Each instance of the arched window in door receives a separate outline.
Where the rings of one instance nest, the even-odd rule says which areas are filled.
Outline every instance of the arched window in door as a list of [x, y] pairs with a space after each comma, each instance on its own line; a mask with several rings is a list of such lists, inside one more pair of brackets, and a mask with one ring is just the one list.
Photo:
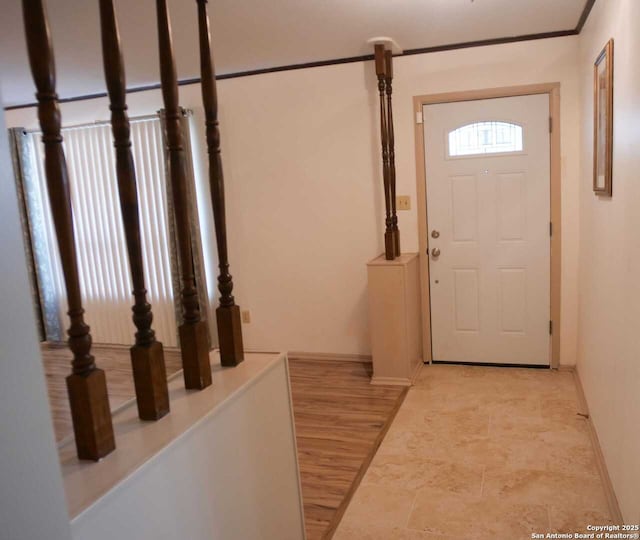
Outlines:
[[448, 133], [448, 157], [456, 157], [489, 154], [523, 152], [523, 127], [517, 124], [499, 121], [485, 121], [462, 126]]

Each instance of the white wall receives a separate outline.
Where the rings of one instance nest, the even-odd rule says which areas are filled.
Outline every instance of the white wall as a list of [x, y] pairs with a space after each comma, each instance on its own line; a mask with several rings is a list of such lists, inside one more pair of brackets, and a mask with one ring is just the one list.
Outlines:
[[0, 250], [0, 307], [0, 423], [0, 540], [27, 539], [67, 540], [71, 538], [61, 477], [54, 441], [48, 401], [37, 338], [35, 321], [27, 278], [27, 271], [17, 206], [14, 180], [3, 113], [0, 112]]
[[[638, 330], [640, 315], [640, 186], [639, 178], [640, 162], [640, 3], [636, 0], [602, 0], [597, 2], [580, 38], [580, 58], [582, 97], [581, 167], [580, 184], [580, 242], [578, 367], [591, 414], [596, 427], [611, 478], [626, 522], [640, 522], [640, 430], [638, 426], [640, 415], [640, 341]], [[610, 37], [614, 37], [614, 132], [613, 195], [612, 199], [596, 197], [592, 191], [593, 97], [593, 61]]]
[[[65, 476], [68, 491], [81, 499], [96, 489], [105, 490], [105, 478], [125, 477], [73, 518], [71, 526], [74, 540], [304, 540], [304, 517], [297, 460], [293, 412], [290, 399], [289, 377], [285, 355], [263, 355], [250, 356], [237, 370], [214, 371], [215, 386], [195, 395], [183, 389], [181, 379], [170, 385], [172, 401], [171, 424], [152, 429], [132, 427], [136, 411], [130, 409], [114, 419], [120, 454], [87, 469], [80, 469], [66, 459]], [[167, 431], [172, 438], [166, 442]]]
[[[382, 252], [383, 215], [377, 92], [372, 62], [347, 64], [284, 72], [222, 81], [219, 85], [223, 153], [227, 190], [231, 268], [235, 279], [237, 303], [252, 312], [252, 323], [243, 327], [247, 347], [265, 349], [370, 354], [366, 292], [366, 262]], [[413, 95], [548, 82], [561, 82], [563, 215], [562, 341], [561, 360], [565, 365], [575, 363], [576, 339], [578, 228], [578, 142], [579, 132], [578, 37], [567, 37], [396, 58], [395, 67], [396, 154], [398, 193], [412, 196], [412, 211], [399, 213], [403, 251], [418, 251], [416, 183], [412, 102]], [[106, 99], [65, 104], [62, 108], [65, 125], [107, 117]], [[131, 115], [151, 113], [162, 106], [159, 91], [132, 94], [129, 98]], [[199, 85], [181, 87], [181, 103], [196, 111], [196, 121], [203, 124]], [[33, 110], [9, 111], [9, 125], [36, 126]]]

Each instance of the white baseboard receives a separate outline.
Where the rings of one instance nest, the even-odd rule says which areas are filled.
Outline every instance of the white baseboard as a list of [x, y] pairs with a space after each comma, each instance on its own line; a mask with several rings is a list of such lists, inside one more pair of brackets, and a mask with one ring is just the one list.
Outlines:
[[379, 377], [373, 376], [371, 380], [371, 385], [400, 386], [405, 386], [407, 387], [412, 386], [412, 381], [408, 378], [384, 377]]
[[291, 351], [287, 353], [288, 359], [305, 360], [323, 360], [347, 362], [371, 363], [372, 359], [371, 355], [350, 354], [338, 353], [315, 353], [295, 351]]
[[561, 364], [556, 368], [558, 371], [573, 372], [575, 371], [575, 365]]
[[595, 426], [589, 413], [588, 405], [577, 367], [578, 366], [564, 366], [564, 370], [573, 372], [574, 379], [577, 389], [580, 412], [580, 414], [585, 416], [592, 444], [596, 457], [596, 464], [602, 480], [611, 516], [614, 524], [621, 525], [624, 523], [620, 508], [606, 464]]
[[418, 375], [424, 363], [421, 360], [416, 366], [410, 378], [388, 377], [381, 377], [374, 375], [372, 376], [371, 383], [373, 385], [384, 385], [407, 386], [413, 386]]

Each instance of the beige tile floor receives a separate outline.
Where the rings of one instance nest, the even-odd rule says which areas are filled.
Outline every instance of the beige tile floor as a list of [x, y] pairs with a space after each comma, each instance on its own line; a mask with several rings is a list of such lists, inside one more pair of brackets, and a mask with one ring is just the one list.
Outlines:
[[351, 502], [335, 535], [334, 540], [441, 540], [448, 539], [509, 540], [530, 539], [533, 533], [584, 531], [587, 524], [611, 524], [606, 498], [597, 467], [586, 420], [577, 414], [579, 401], [572, 373], [546, 370], [435, 365], [424, 366], [416, 384], [410, 391]]

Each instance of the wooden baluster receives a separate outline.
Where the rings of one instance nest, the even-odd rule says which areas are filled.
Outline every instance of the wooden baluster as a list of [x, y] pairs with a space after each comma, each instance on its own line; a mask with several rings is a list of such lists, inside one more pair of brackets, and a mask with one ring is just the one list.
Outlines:
[[210, 186], [216, 234], [220, 273], [218, 277], [218, 287], [221, 294], [219, 306], [216, 313], [221, 362], [222, 366], [235, 366], [244, 359], [240, 309], [234, 302], [232, 277], [229, 271], [226, 228], [224, 182], [220, 146], [220, 136], [218, 118], [218, 106], [215, 74], [210, 40], [209, 23], [207, 12], [207, 0], [196, 0], [198, 5], [201, 75], [201, 84], [206, 123], [206, 135], [209, 160], [209, 168]]
[[390, 194], [391, 210], [392, 226], [394, 242], [394, 250], [395, 256], [401, 256], [400, 241], [400, 237], [396, 207], [396, 179], [395, 156], [395, 150], [394, 127], [392, 105], [392, 82], [393, 78], [392, 55], [392, 51], [388, 50], [385, 53], [385, 76], [387, 103], [387, 121], [388, 137], [389, 159], [389, 172]]
[[169, 171], [173, 197], [177, 233], [178, 253], [180, 259], [182, 287], [181, 296], [184, 322], [179, 329], [185, 385], [187, 389], [201, 389], [209, 386], [212, 382], [208, 348], [208, 334], [206, 322], [201, 320], [192, 259], [188, 195], [186, 181], [186, 168], [184, 144], [178, 95], [177, 75], [172, 43], [169, 15], [166, 0], [156, 0], [158, 29], [161, 82], [165, 111], [167, 148], [169, 156]]
[[391, 215], [390, 186], [390, 172], [387, 119], [387, 108], [385, 94], [386, 83], [385, 79], [386, 75], [386, 67], [384, 49], [384, 45], [380, 44], [374, 45], [375, 55], [375, 65], [378, 82], [380, 105], [381, 135], [382, 147], [383, 177], [386, 219], [385, 220], [385, 232], [384, 236], [385, 244], [385, 259], [390, 260], [395, 259], [395, 252], [393, 228], [393, 223]]
[[104, 70], [110, 102], [112, 130], [114, 139], [120, 208], [123, 221], [133, 286], [133, 293], [135, 301], [133, 308], [133, 321], [137, 329], [135, 344], [130, 350], [139, 417], [143, 420], [156, 420], [167, 414], [170, 409], [166, 371], [162, 344], [156, 340], [152, 326], [153, 316], [150, 304], [147, 302], [141, 242], [139, 212], [135, 166], [131, 150], [130, 125], [127, 112], [125, 75], [118, 27], [114, 9], [113, 0], [99, 0]]
[[91, 352], [92, 341], [89, 328], [84, 321], [78, 273], [68, 176], [61, 136], [61, 120], [55, 88], [56, 82], [54, 58], [47, 18], [42, 0], [23, 0], [22, 4], [28, 52], [32, 74], [37, 90], [38, 112], [45, 150], [45, 169], [49, 198], [58, 244], [67, 295], [70, 321], [68, 344], [73, 354], [72, 373], [66, 378], [78, 458], [97, 461], [115, 449], [115, 441], [108, 398], [105, 373], [97, 368]]

